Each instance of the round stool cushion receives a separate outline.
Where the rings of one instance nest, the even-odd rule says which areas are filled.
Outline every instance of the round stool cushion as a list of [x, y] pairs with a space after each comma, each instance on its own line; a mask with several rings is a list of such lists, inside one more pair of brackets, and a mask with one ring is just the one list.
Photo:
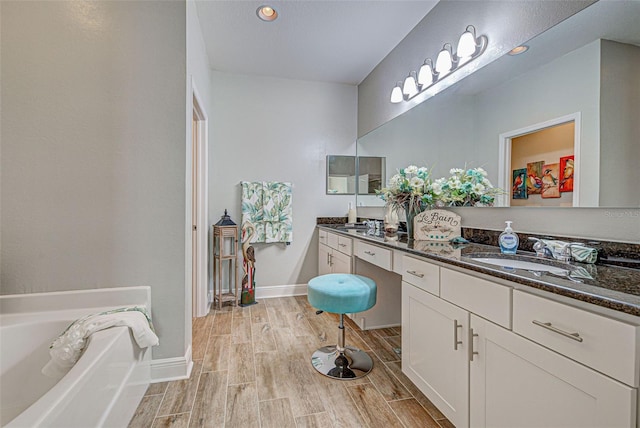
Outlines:
[[377, 287], [375, 282], [369, 278], [358, 275], [350, 274], [327, 274], [311, 279], [308, 284], [308, 300], [311, 305], [316, 308], [327, 312], [339, 314], [361, 312], [371, 308], [376, 304]]

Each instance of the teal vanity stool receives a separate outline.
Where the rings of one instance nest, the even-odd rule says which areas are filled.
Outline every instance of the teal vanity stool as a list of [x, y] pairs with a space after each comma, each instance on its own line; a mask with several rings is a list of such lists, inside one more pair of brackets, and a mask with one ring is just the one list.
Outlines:
[[361, 312], [373, 307], [376, 303], [377, 285], [372, 279], [358, 275], [350, 274], [327, 274], [316, 277], [309, 281], [308, 288], [308, 300], [310, 304], [321, 312], [335, 313], [340, 315], [338, 345], [322, 347], [313, 353], [312, 360], [313, 365], [321, 374], [334, 378], [346, 380], [362, 377], [369, 373], [373, 367], [373, 362], [369, 355], [359, 349], [345, 346], [344, 314]]

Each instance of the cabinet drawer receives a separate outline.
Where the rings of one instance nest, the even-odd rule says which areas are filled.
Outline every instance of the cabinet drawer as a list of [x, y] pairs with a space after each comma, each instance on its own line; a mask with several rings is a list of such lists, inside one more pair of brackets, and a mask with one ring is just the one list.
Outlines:
[[360, 241], [358, 241], [356, 247], [356, 256], [363, 260], [378, 266], [386, 270], [392, 270], [392, 250], [376, 246]]
[[474, 313], [488, 320], [507, 328], [511, 328], [511, 306], [512, 288], [498, 284], [455, 271], [443, 268], [440, 271], [440, 297]]
[[341, 236], [338, 236], [337, 245], [337, 250], [349, 256], [353, 255], [353, 240], [349, 238]]
[[328, 232], [325, 230], [319, 229], [318, 235], [319, 237], [319, 243], [321, 244], [328, 245]]
[[327, 245], [332, 248], [337, 250], [339, 248], [338, 245], [338, 235], [337, 235], [333, 233], [328, 233], [327, 236]]
[[411, 257], [405, 255], [402, 262], [403, 268], [402, 275], [403, 281], [416, 286], [421, 289], [429, 292], [435, 295], [439, 295], [440, 289], [440, 278], [439, 267], [430, 263]]
[[639, 376], [639, 369], [635, 362], [638, 358], [638, 347], [639, 327], [543, 298], [520, 291], [515, 291], [513, 297], [513, 331], [527, 338], [595, 369], [631, 386], [638, 386]]

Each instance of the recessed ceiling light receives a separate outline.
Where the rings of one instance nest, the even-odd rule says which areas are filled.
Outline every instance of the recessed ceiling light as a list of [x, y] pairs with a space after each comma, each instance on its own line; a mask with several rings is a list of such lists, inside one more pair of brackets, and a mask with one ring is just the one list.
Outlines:
[[521, 54], [527, 51], [530, 48], [526, 45], [522, 45], [514, 48], [510, 51], [508, 53], [509, 55], [513, 55], [512, 56]]
[[274, 21], [278, 16], [278, 14], [276, 10], [269, 6], [265, 5], [263, 5], [258, 8], [256, 12], [258, 17], [262, 20], [268, 22]]

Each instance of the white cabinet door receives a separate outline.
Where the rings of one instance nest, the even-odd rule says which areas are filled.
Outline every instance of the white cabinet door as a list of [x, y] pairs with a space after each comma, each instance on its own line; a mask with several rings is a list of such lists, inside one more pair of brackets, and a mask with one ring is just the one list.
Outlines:
[[510, 428], [527, 427], [599, 427], [634, 427], [638, 393], [633, 389], [481, 318], [471, 314], [472, 333], [477, 335], [473, 340], [473, 360], [470, 364], [470, 391], [471, 399], [470, 422], [472, 427], [506, 427]]
[[330, 257], [331, 273], [341, 273], [348, 274], [352, 273], [352, 258], [338, 251], [332, 250]]
[[323, 244], [319, 244], [318, 249], [318, 275], [322, 275], [326, 274], [331, 273], [330, 259], [331, 255], [331, 250], [328, 246]]
[[402, 282], [402, 370], [456, 427], [460, 428], [469, 426], [469, 388], [468, 339], [469, 313], [464, 310], [410, 284]]

